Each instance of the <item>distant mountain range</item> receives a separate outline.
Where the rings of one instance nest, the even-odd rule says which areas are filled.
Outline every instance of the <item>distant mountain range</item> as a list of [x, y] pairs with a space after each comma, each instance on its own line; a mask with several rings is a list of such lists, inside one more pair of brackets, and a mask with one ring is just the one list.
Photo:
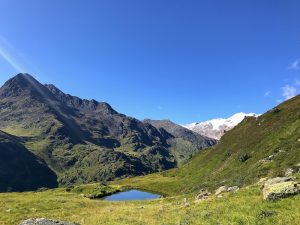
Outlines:
[[184, 127], [199, 134], [213, 139], [220, 140], [220, 139], [225, 133], [233, 128], [243, 121], [245, 117], [256, 117], [260, 115], [253, 113], [241, 113], [243, 112], [235, 114], [234, 115], [226, 119], [222, 118], [214, 119], [207, 121], [203, 122], [199, 122], [183, 125], [183, 127]]
[[168, 144], [171, 146], [171, 149], [174, 149], [174, 153], [177, 157], [179, 162], [184, 162], [196, 153], [201, 149], [207, 148], [207, 146], [212, 146], [218, 142], [214, 139], [208, 138], [190, 130], [172, 122], [173, 121], [167, 120], [153, 120], [147, 119], [142, 122], [148, 123], [160, 130], [162, 129], [165, 130], [173, 136], [173, 138], [169, 140]]
[[[30, 75], [26, 74], [20, 74], [7, 81], [0, 89], [0, 128], [3, 132], [2, 139], [0, 135], [1, 153], [6, 154], [4, 166], [0, 165], [0, 180], [4, 185], [0, 190], [10, 190], [15, 191], [33, 189], [43, 186], [53, 187], [55, 183], [50, 182], [56, 175], [60, 185], [65, 185], [77, 183], [85, 183], [110, 180], [121, 177], [140, 175], [173, 168], [184, 162], [201, 149], [213, 146], [217, 142], [210, 138], [204, 137], [172, 123], [176, 127], [175, 131], [166, 126], [149, 121], [143, 122], [115, 111], [109, 104], [92, 100], [87, 100], [64, 93], [52, 84], [43, 85]], [[8, 182], [9, 177], [21, 177], [23, 168], [28, 168], [26, 181], [27, 185], [23, 187], [17, 182]], [[44, 171], [43, 178], [49, 180], [49, 184], [35, 180], [34, 171], [25, 165], [29, 164], [36, 168], [41, 167], [40, 173]], [[20, 153], [11, 150], [11, 145], [18, 146]], [[16, 157], [20, 157], [23, 155], [27, 155], [18, 161]], [[7, 139], [12, 144], [7, 146]]]

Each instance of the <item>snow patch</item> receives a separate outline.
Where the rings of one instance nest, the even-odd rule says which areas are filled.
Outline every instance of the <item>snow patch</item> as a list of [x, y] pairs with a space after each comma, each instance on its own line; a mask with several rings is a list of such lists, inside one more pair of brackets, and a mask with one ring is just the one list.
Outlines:
[[184, 127], [205, 136], [219, 140], [224, 134], [225, 132], [230, 130], [243, 121], [245, 117], [257, 117], [260, 115], [253, 113], [247, 113], [239, 112], [241, 113], [237, 113], [230, 117], [226, 119], [222, 118], [213, 119], [208, 121], [203, 122], [199, 122], [188, 124], [182, 126]]

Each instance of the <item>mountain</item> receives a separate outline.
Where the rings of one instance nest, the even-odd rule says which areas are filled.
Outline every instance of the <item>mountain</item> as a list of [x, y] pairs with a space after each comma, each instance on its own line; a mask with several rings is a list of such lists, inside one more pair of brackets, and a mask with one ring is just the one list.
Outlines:
[[257, 117], [258, 115], [254, 113], [250, 113], [246, 114], [247, 113], [240, 113], [234, 114], [234, 115], [226, 119], [221, 118], [209, 120], [210, 121], [191, 123], [192, 124], [182, 125], [186, 128], [202, 135], [205, 136], [218, 140], [228, 131], [235, 127], [237, 125], [244, 120], [245, 117]]
[[203, 149], [216, 144], [218, 142], [214, 139], [208, 138], [190, 130], [172, 122], [173, 121], [167, 120], [155, 120], [147, 119], [142, 122], [150, 124], [158, 129], [162, 129], [166, 130], [170, 134], [171, 134], [173, 138], [169, 139], [168, 142], [172, 149], [178, 160], [184, 162], [198, 152], [199, 149]]
[[189, 162], [178, 168], [173, 169], [141, 178], [133, 179], [126, 181], [142, 189], [148, 187], [153, 191], [170, 192], [175, 193], [198, 192], [202, 189], [207, 189], [214, 190], [222, 186], [237, 186], [241, 187], [253, 184], [257, 182], [262, 178], [269, 177], [285, 176], [287, 171], [300, 172], [300, 95], [299, 95], [281, 104], [258, 117], [247, 117], [239, 124], [231, 130], [226, 132], [218, 144], [211, 148], [198, 152]]
[[46, 164], [42, 159], [36, 156], [23, 146], [21, 139], [0, 131], [0, 192], [13, 191], [20, 191], [35, 190], [41, 187], [45, 187], [52, 188], [57, 187], [57, 178], [55, 174]]
[[[109, 104], [92, 100], [87, 100], [66, 94], [51, 84], [43, 85], [31, 76], [27, 74], [20, 74], [7, 81], [0, 89], [0, 129], [12, 135], [22, 137], [25, 147], [38, 157], [43, 159], [52, 170], [57, 174], [59, 183], [63, 185], [77, 183], [84, 183], [110, 180], [121, 177], [140, 175], [172, 168], [181, 163], [181, 159], [177, 157], [176, 146], [169, 144], [174, 137], [164, 129], [158, 129], [151, 125], [117, 112]], [[203, 142], [203, 147], [208, 147], [214, 144], [199, 136], [199, 143]], [[194, 152], [181, 152], [184, 159]]]

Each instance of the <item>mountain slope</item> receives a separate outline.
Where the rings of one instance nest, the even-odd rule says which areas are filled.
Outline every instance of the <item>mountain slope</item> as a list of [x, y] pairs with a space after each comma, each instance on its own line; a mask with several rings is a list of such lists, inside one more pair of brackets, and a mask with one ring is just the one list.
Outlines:
[[226, 119], [221, 118], [217, 119], [209, 120], [209, 121], [193, 123], [182, 126], [197, 133], [214, 139], [220, 140], [220, 139], [225, 133], [233, 128], [241, 122], [242, 122], [245, 117], [257, 117], [258, 115], [254, 113], [247, 113], [249, 114], [243, 113], [238, 113]]
[[11, 191], [23, 191], [34, 190], [43, 187], [47, 187], [52, 188], [57, 187], [57, 178], [54, 172], [48, 168], [44, 161], [37, 157], [28, 150], [23, 146], [20, 139], [16, 137], [12, 136], [0, 131], [0, 192]]
[[216, 144], [217, 142], [216, 140], [202, 136], [199, 134], [192, 131], [181, 126], [176, 124], [169, 120], [153, 120], [147, 119], [143, 121], [152, 125], [158, 129], [163, 129], [172, 135], [173, 138], [169, 139], [168, 142], [172, 147], [173, 151], [177, 158], [177, 161], [184, 162], [192, 157], [196, 153], [200, 150]]
[[[177, 153], [172, 150], [168, 142], [174, 137], [163, 129], [157, 129], [152, 125], [124, 115], [117, 112], [108, 104], [95, 101], [82, 99], [64, 93], [53, 85], [42, 85], [29, 74], [19, 74], [6, 82], [0, 89], [0, 128], [6, 132], [24, 138], [26, 147], [38, 156], [44, 159], [47, 163], [58, 175], [60, 184], [84, 183], [115, 179], [119, 177], [147, 174], [151, 172], [165, 170], [175, 167], [179, 162], [176, 157]], [[208, 146], [204, 140], [200, 139], [204, 146]]]
[[241, 123], [223, 136], [218, 144], [214, 147], [200, 152], [186, 164], [179, 168], [157, 174], [149, 175], [145, 177], [123, 181], [129, 183], [136, 187], [151, 189], [151, 190], [169, 193], [176, 193], [197, 192], [202, 188], [215, 189], [223, 185], [234, 186], [243, 186], [257, 182], [260, 178], [269, 177], [283, 176], [288, 168], [292, 168], [299, 170], [300, 158], [300, 94], [274, 108], [257, 118], [253, 117], [248, 117]]

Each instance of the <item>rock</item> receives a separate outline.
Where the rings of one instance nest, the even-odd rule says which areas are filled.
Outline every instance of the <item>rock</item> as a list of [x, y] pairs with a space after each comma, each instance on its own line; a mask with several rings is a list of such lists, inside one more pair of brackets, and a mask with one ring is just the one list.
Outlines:
[[220, 187], [215, 191], [215, 195], [218, 195], [224, 192], [227, 192], [228, 187], [226, 186], [222, 186]]
[[288, 177], [292, 176], [295, 172], [295, 170], [291, 168], [288, 168], [285, 173], [285, 176]]
[[271, 211], [267, 211], [263, 210], [257, 215], [257, 218], [262, 219], [266, 219], [264, 218], [270, 217], [276, 215], [276, 212]]
[[232, 186], [234, 187], [230, 187], [226, 190], [229, 192], [235, 192], [239, 190], [239, 187], [237, 186]]
[[293, 179], [289, 177], [277, 177], [275, 178], [269, 179], [265, 181], [261, 188], [263, 189], [263, 188], [279, 183], [290, 181]]
[[208, 199], [208, 197], [212, 194], [206, 190], [201, 190], [200, 192], [196, 197], [196, 201], [200, 201], [203, 200]]
[[184, 207], [190, 207], [190, 203], [186, 203], [185, 202]]
[[269, 162], [273, 162], [272, 161], [275, 156], [273, 155], [271, 155], [259, 161], [265, 163]]
[[199, 201], [208, 199], [208, 195], [206, 195], [200, 194], [196, 196], [196, 201]]
[[39, 218], [37, 219], [29, 219], [21, 223], [20, 225], [79, 225], [81, 224], [68, 222], [58, 221], [42, 218]]
[[228, 187], [226, 186], [222, 186], [215, 191], [215, 195], [219, 195], [224, 192], [235, 192], [239, 190], [239, 187], [237, 186]]
[[265, 178], [260, 178], [260, 180], [256, 183], [259, 185], [263, 186], [264, 184], [268, 179], [267, 177], [263, 177]]
[[290, 178], [286, 177], [279, 177], [267, 180], [263, 186], [263, 199], [266, 200], [271, 201], [275, 201], [281, 198], [285, 198], [290, 196], [295, 195], [300, 193], [300, 183], [294, 181]]

